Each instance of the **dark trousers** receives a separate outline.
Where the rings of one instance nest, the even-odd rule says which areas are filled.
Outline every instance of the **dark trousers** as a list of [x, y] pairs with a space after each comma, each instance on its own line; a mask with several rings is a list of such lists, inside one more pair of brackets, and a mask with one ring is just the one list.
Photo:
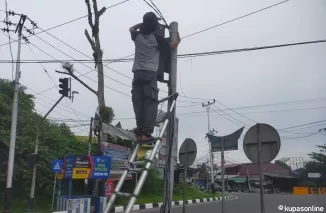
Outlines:
[[134, 76], [132, 84], [132, 98], [133, 106], [135, 114], [137, 127], [137, 131], [138, 135], [140, 134], [151, 135], [154, 130], [156, 120], [158, 108], [158, 93], [159, 91], [157, 85], [157, 73], [153, 71], [143, 70], [134, 70]]

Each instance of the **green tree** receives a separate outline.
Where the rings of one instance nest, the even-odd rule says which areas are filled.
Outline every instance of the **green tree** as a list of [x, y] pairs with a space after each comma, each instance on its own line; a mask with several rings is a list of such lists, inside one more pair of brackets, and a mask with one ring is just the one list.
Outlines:
[[197, 167], [199, 170], [199, 176], [204, 178], [208, 178], [209, 174], [209, 172], [208, 174], [209, 169], [208, 165], [205, 163], [201, 163], [203, 164], [198, 164]]
[[300, 174], [299, 174], [302, 179], [307, 179], [308, 177], [308, 173], [319, 173], [323, 176], [325, 177], [326, 173], [325, 165], [321, 164], [320, 162], [314, 161], [310, 161], [306, 163], [304, 167], [300, 172]]
[[291, 167], [287, 164], [284, 162], [277, 160], [273, 163], [275, 164], [287, 169], [287, 170], [291, 171]]
[[310, 157], [317, 162], [325, 166], [326, 166], [326, 144], [322, 145], [317, 145], [317, 146], [320, 150], [320, 152], [319, 153], [313, 152], [309, 154]]
[[[59, 124], [45, 119], [39, 126], [40, 135], [39, 136], [39, 158], [37, 166], [36, 193], [37, 196], [43, 195], [51, 195], [53, 175], [50, 169], [52, 161], [68, 154], [87, 154], [88, 143], [79, 143], [68, 126], [63, 123]], [[34, 148], [36, 133], [36, 126], [43, 117], [35, 111], [33, 96], [25, 92], [25, 88], [21, 87], [19, 91], [19, 105], [17, 127], [17, 136], [15, 154], [15, 163], [13, 181], [14, 190], [19, 193], [14, 194], [26, 197], [30, 187], [32, 172], [27, 170], [28, 166], [27, 164], [29, 155], [34, 152]], [[6, 80], [0, 79], [0, 144], [6, 154], [8, 154], [11, 126], [11, 119], [14, 85], [10, 82]], [[4, 191], [6, 176], [6, 169], [0, 177], [0, 191]], [[3, 161], [1, 168], [7, 168], [7, 162]]]

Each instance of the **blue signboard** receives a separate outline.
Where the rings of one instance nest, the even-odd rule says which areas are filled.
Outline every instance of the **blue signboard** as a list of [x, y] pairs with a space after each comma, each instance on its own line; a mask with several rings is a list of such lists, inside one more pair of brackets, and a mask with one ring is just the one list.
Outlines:
[[74, 162], [74, 156], [72, 155], [68, 156], [67, 155], [64, 159], [64, 178], [71, 179], [72, 177], [73, 168]]
[[54, 160], [52, 163], [52, 172], [58, 173], [59, 172], [60, 172], [63, 167], [63, 161], [61, 160]]
[[109, 156], [90, 156], [91, 170], [90, 177], [88, 178], [97, 179], [106, 179], [110, 177], [111, 163], [111, 157]]

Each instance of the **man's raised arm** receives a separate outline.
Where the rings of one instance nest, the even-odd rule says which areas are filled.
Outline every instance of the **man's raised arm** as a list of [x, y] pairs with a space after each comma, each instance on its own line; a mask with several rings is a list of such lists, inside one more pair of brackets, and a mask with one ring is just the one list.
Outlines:
[[140, 24], [137, 24], [133, 26], [130, 28], [129, 29], [130, 32], [137, 30], [140, 28], [141, 28], [141, 27], [143, 23], [138, 23]]

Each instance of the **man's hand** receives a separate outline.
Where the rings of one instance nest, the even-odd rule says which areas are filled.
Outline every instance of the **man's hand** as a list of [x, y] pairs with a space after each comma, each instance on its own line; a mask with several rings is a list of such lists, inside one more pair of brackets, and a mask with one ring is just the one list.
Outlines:
[[138, 30], [140, 27], [141, 29], [141, 27], [143, 23], [138, 23], [140, 24], [137, 24], [133, 26], [130, 28], [129, 29], [130, 32], [136, 30]]

